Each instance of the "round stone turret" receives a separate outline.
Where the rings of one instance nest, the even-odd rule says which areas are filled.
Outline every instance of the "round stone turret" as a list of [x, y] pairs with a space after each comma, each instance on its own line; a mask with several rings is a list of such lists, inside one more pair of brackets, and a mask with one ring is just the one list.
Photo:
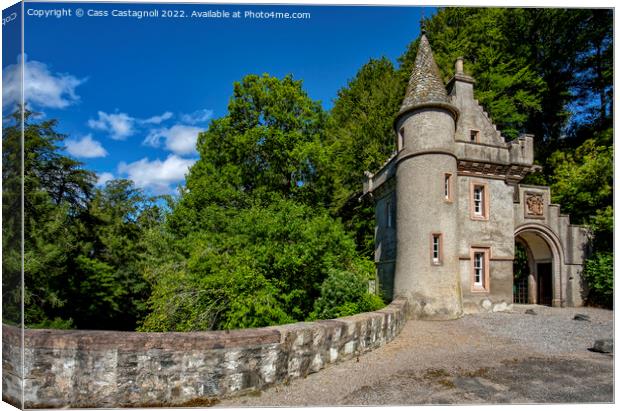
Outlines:
[[399, 137], [396, 170], [396, 224], [397, 254], [394, 283], [394, 294], [409, 299], [411, 315], [415, 318], [450, 319], [462, 316], [462, 309], [457, 246], [458, 231], [457, 212], [457, 168], [454, 137], [458, 109], [450, 103], [426, 36], [422, 35], [415, 63], [404, 100], [394, 124]]

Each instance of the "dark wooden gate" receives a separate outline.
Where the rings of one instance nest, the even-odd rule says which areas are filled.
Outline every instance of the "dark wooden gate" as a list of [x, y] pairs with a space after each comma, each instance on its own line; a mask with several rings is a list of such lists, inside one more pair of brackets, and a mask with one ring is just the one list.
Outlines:
[[538, 263], [537, 266], [538, 282], [537, 280], [538, 288], [538, 303], [542, 305], [546, 305], [551, 306], [552, 304], [553, 291], [552, 288], [552, 263]]

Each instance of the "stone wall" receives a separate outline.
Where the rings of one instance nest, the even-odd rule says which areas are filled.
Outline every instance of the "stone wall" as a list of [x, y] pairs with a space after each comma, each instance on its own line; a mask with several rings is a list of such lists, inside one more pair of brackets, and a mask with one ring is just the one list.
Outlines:
[[[140, 333], [136, 332], [57, 330], [26, 330], [24, 337], [24, 404], [25, 408], [79, 407], [192, 406], [208, 405], [213, 399], [258, 390], [318, 371], [329, 364], [353, 358], [360, 354], [378, 347], [393, 339], [401, 330], [406, 320], [407, 301], [398, 299], [382, 310], [338, 319], [253, 329], [227, 331], [175, 333]], [[21, 332], [19, 328], [3, 325], [3, 400], [20, 406], [20, 381], [14, 378], [20, 368], [19, 352]]]

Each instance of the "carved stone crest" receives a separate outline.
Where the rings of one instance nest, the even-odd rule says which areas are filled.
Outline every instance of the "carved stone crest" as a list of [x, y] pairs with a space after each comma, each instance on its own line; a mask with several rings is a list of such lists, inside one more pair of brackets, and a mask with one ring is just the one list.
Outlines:
[[544, 204], [543, 195], [539, 193], [526, 193], [526, 198], [525, 202], [526, 208], [526, 215], [532, 217], [543, 217], [544, 208]]

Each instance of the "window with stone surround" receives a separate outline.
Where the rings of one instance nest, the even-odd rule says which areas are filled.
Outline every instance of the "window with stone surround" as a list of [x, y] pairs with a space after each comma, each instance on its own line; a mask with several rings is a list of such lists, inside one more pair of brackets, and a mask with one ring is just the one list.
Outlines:
[[442, 233], [431, 233], [431, 265], [441, 265], [442, 261]]
[[471, 292], [489, 292], [489, 259], [490, 249], [485, 247], [471, 247]]
[[470, 142], [473, 142], [478, 143], [479, 141], [479, 134], [480, 134], [479, 130], [472, 130], [474, 129], [470, 130]]
[[450, 173], [445, 173], [444, 176], [444, 197], [445, 201], [450, 202], [452, 202], [452, 174]]
[[472, 219], [477, 220], [488, 220], [489, 216], [489, 192], [487, 183], [481, 182], [470, 182], [470, 215]]

